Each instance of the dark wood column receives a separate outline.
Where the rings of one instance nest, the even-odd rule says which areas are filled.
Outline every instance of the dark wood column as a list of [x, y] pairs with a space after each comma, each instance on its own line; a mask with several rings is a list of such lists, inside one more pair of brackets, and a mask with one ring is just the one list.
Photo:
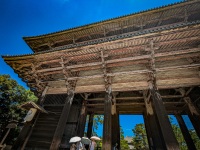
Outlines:
[[74, 96], [74, 92], [73, 90], [69, 90], [67, 99], [66, 100], [65, 104], [63, 108], [62, 113], [59, 120], [56, 130], [54, 134], [52, 142], [50, 148], [50, 150], [57, 150], [59, 148], [59, 144], [60, 144], [62, 139], [62, 135], [63, 135], [66, 124], [69, 114], [70, 110], [73, 100]]
[[112, 111], [112, 146], [113, 148], [116, 144], [117, 142], [119, 148], [120, 146], [120, 127], [119, 120], [119, 116], [118, 112], [116, 108], [116, 100], [114, 95], [112, 107], [111, 113]]
[[161, 150], [165, 149], [164, 142], [160, 134], [160, 130], [157, 122], [157, 119], [154, 112], [152, 105], [152, 103], [149, 96], [147, 96], [147, 92], [145, 91], [144, 90], [143, 94], [145, 102], [146, 112], [144, 114], [144, 118], [145, 126], [147, 134], [148, 139], [149, 147], [150, 150]]
[[181, 115], [176, 113], [175, 115], [180, 127], [182, 133], [187, 145], [189, 150], [196, 150], [196, 148], [190, 134], [184, 121]]
[[82, 137], [84, 136], [85, 123], [86, 123], [87, 112], [85, 104], [87, 102], [83, 101], [81, 110], [80, 114], [79, 121], [77, 129], [77, 136]]
[[102, 149], [105, 150], [111, 150], [112, 142], [112, 121], [111, 123], [112, 119], [111, 120], [112, 116], [111, 112], [112, 102], [112, 96], [110, 91], [106, 92], [105, 100], [104, 111], [104, 115], [103, 130], [103, 145]]
[[168, 116], [163, 103], [160, 95], [156, 89], [155, 91], [155, 88], [150, 81], [149, 84], [151, 95], [153, 102], [154, 110], [157, 117], [158, 122], [158, 126], [159, 126], [161, 132], [160, 132], [164, 141], [163, 145], [164, 144], [167, 150], [173, 150], [171, 149], [177, 150], [179, 149], [179, 145], [174, 134], [172, 127], [168, 118]]
[[88, 125], [87, 136], [89, 139], [92, 135], [92, 131], [93, 123], [94, 114], [90, 114], [89, 117]]
[[184, 101], [185, 101], [188, 107], [188, 115], [191, 121], [198, 136], [200, 139], [200, 114], [198, 110], [192, 102], [190, 98], [191, 97], [184, 97]]

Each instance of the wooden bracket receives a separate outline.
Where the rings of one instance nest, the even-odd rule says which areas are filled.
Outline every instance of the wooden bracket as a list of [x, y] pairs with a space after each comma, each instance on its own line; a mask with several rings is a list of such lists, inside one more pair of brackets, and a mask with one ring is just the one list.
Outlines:
[[147, 90], [143, 91], [143, 96], [145, 101], [149, 104], [151, 100], [150, 97], [151, 99], [151, 94], [150, 90]]
[[105, 61], [105, 57], [107, 57], [109, 56], [104, 54], [104, 50], [102, 49], [101, 49], [101, 59], [102, 65], [103, 75], [105, 86], [105, 90], [107, 93], [111, 93], [112, 89], [111, 91], [111, 78], [112, 77], [108, 76], [107, 71], [106, 62]]
[[[154, 112], [153, 111], [152, 104], [151, 106], [150, 99], [150, 95], [151, 95], [149, 91], [145, 90], [147, 91], [143, 91], [143, 95], [146, 108], [147, 112], [147, 114], [152, 115], [153, 115]], [[148, 95], [148, 93], [149, 93], [149, 94]]]
[[193, 114], [200, 116], [200, 114], [197, 110], [195, 106], [189, 97], [184, 97], [184, 100], [187, 104], [192, 115]]
[[[65, 68], [65, 63], [68, 62], [69, 64], [69, 61], [65, 61], [63, 57], [61, 57], [61, 62], [60, 63], [62, 67], [63, 74], [65, 79], [65, 84], [67, 88], [68, 91], [73, 90], [75, 89], [75, 85], [73, 85], [70, 83], [69, 78], [70, 77], [72, 77], [72, 74], [70, 70], [66, 67]], [[76, 82], [76, 80], [72, 81], [71, 82]]]

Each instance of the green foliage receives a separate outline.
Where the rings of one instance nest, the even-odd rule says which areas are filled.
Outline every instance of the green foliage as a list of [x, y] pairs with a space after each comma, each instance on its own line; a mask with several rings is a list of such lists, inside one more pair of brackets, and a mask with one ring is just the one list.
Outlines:
[[136, 124], [136, 125], [132, 131], [133, 131], [134, 135], [133, 140], [133, 144], [135, 148], [135, 149], [140, 150], [148, 149], [148, 145], [145, 127], [144, 124]]
[[[19, 106], [20, 105], [25, 102], [30, 101], [37, 101], [37, 99], [31, 91], [26, 89], [19, 85], [18, 84], [15, 80], [11, 79], [9, 75], [0, 75], [0, 135], [1, 139], [4, 131], [5, 133], [5, 128], [10, 120], [16, 120], [20, 122], [24, 121], [23, 120], [24, 115], [25, 117], [26, 112], [20, 109]], [[10, 133], [7, 141], [8, 141], [10, 145], [13, 141], [13, 137], [14, 138], [18, 135], [19, 129], [12, 129], [12, 132]]]
[[[187, 147], [187, 145], [182, 134], [181, 130], [179, 126], [175, 124], [173, 124], [173, 118], [169, 116], [170, 121], [172, 125], [173, 130], [176, 138], [179, 144], [180, 150], [185, 150], [189, 149]], [[189, 134], [190, 132], [191, 138], [192, 138], [194, 143], [196, 147], [196, 149], [200, 149], [200, 140], [196, 133], [194, 129], [189, 129]]]
[[180, 128], [178, 125], [174, 124], [172, 124], [172, 127], [176, 138], [179, 144], [179, 146], [180, 150], [187, 150], [188, 149], [185, 141]]
[[194, 143], [196, 147], [196, 149], [200, 150], [200, 140], [196, 133], [194, 129], [190, 129], [189, 132], [191, 136], [191, 138], [192, 138]]
[[[93, 122], [93, 126], [94, 130], [98, 130], [98, 126], [103, 124], [104, 116], [102, 115], [95, 115], [94, 118]], [[93, 135], [97, 135], [97, 133], [93, 131]]]
[[124, 138], [124, 132], [122, 128], [121, 127], [120, 125], [120, 146], [121, 150], [130, 150], [130, 149], [128, 145], [128, 140], [127, 142]]

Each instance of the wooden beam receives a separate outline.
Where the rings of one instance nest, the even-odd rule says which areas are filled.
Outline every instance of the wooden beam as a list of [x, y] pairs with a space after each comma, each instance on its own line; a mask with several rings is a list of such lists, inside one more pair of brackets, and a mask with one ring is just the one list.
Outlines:
[[[134, 100], [145, 99], [143, 97], [116, 97], [116, 100]], [[167, 98], [171, 99], [176, 98], [181, 98], [184, 96], [180, 95], [161, 95], [161, 98]], [[86, 101], [102, 101], [105, 99], [103, 98], [91, 98]]]
[[63, 109], [59, 120], [58, 124], [56, 128], [56, 130], [54, 134], [53, 139], [51, 143], [50, 150], [54, 150], [58, 149], [62, 139], [62, 136], [64, 132], [66, 124], [69, 114], [72, 103], [74, 96], [74, 91], [70, 90], [69, 92], [68, 90], [68, 96]]
[[77, 136], [82, 137], [84, 136], [84, 132], [86, 120], [87, 114], [86, 100], [83, 100], [82, 106], [79, 119], [78, 123], [77, 132]]
[[[200, 64], [189, 64], [191, 65], [186, 65], [176, 66], [168, 67], [156, 68], [155, 71], [158, 72], [162, 72], [166, 71], [183, 69], [196, 68], [200, 67]], [[120, 75], [129, 75], [142, 74], [151, 73], [152, 71], [148, 69], [144, 69], [144, 70], [126, 71], [121, 72], [107, 73], [107, 76], [112, 77]], [[68, 77], [68, 79], [69, 81], [74, 80], [87, 79], [100, 78], [105, 76], [103, 74], [99, 74], [97, 75], [84, 76], [76, 77]], [[52, 82], [54, 81], [44, 81], [40, 83]], [[60, 80], [58, 81], [62, 81], [64, 80]]]
[[105, 99], [104, 114], [103, 129], [103, 145], [102, 149], [105, 150], [110, 150], [113, 148], [111, 147], [112, 145], [112, 118], [111, 112], [112, 98], [111, 90], [110, 87], [106, 93]]
[[154, 86], [150, 81], [149, 84], [149, 85], [152, 97], [155, 113], [157, 117], [158, 121], [158, 123], [161, 133], [164, 143], [165, 147], [167, 150], [176, 149], [178, 150], [179, 149], [179, 145], [177, 141], [173, 132], [173, 130], [169, 121], [167, 113], [162, 101], [162, 98], [161, 98], [159, 93], [156, 90]]
[[[162, 57], [164, 57], [178, 55], [190, 53], [199, 52], [200, 50], [200, 48], [191, 48], [193, 49], [183, 50], [175, 51], [171, 52], [157, 53], [155, 54], [155, 58]], [[151, 57], [148, 55], [140, 55], [142, 56], [129, 57], [118, 59], [108, 60], [104, 62], [108, 64], [115, 63], [124, 62], [128, 61], [132, 61], [145, 59], [149, 59]], [[103, 63], [100, 62], [95, 62], [91, 63], [88, 63], [76, 65], [72, 65], [67, 67], [67, 69], [72, 69], [76, 68], [89, 67], [100, 65]], [[57, 68], [53, 68], [37, 70], [37, 73], [45, 72], [62, 70], [62, 67], [55, 67]]]
[[91, 137], [92, 135], [92, 131], [93, 123], [94, 113], [93, 113], [89, 114], [88, 128], [87, 131], [87, 137]]

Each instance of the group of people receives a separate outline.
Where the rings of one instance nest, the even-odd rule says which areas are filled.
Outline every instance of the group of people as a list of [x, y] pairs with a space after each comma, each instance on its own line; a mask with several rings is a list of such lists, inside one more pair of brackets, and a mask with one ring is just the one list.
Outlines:
[[91, 139], [91, 140], [90, 144], [84, 144], [80, 141], [72, 144], [70, 148], [70, 150], [95, 150], [96, 144], [95, 140]]

